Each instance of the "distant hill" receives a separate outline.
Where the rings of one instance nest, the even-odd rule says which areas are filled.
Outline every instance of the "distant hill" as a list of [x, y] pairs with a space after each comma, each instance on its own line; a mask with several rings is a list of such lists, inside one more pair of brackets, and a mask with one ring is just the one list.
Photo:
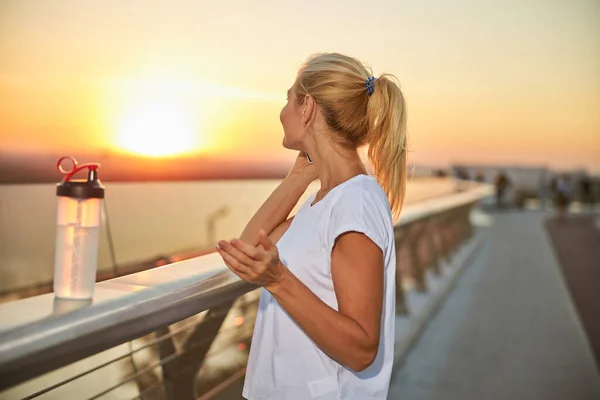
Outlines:
[[[166, 158], [149, 158], [115, 154], [81, 154], [71, 153], [81, 163], [98, 161], [101, 165], [98, 175], [103, 182], [178, 181], [226, 179], [279, 179], [285, 177], [293, 161], [293, 157], [289, 162], [283, 161], [271, 161], [237, 160], [231, 157], [195, 156], [190, 156]], [[35, 154], [8, 152], [0, 150], [0, 184], [29, 183], [40, 183], [59, 182], [62, 178], [62, 174], [56, 170], [56, 163], [63, 154]]]

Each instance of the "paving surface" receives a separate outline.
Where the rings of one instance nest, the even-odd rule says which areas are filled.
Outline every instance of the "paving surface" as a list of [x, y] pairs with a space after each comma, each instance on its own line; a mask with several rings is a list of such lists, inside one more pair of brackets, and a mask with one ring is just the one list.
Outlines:
[[539, 212], [506, 212], [493, 214], [493, 226], [484, 229], [486, 247], [478, 259], [463, 275], [394, 377], [388, 399], [428, 400], [511, 399], [550, 399], [587, 400], [600, 399], [600, 379], [589, 344], [563, 278], [549, 238], [544, 227], [544, 215]]
[[586, 332], [588, 339], [593, 350], [598, 368], [600, 369], [600, 228], [598, 224], [600, 216], [581, 215], [583, 216], [573, 216], [562, 222], [550, 218], [545, 224], [549, 233], [561, 266], [564, 277]]

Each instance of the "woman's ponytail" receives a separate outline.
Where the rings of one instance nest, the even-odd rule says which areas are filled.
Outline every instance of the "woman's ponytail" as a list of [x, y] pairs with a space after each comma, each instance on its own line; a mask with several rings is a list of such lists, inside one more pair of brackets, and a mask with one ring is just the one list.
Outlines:
[[367, 137], [368, 147], [368, 157], [373, 169], [373, 174], [387, 194], [393, 218], [396, 223], [399, 218], [405, 195], [406, 185], [406, 145], [407, 141], [406, 126], [406, 109], [403, 95], [393, 76], [385, 74], [375, 80], [373, 92], [370, 96], [367, 108], [367, 117], [369, 127]]

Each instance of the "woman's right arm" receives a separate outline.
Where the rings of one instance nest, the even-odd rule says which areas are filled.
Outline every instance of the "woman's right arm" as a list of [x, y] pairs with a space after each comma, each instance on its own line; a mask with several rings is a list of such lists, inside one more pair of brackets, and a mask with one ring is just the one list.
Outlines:
[[286, 177], [262, 205], [248, 223], [242, 233], [239, 239], [256, 247], [259, 241], [259, 232], [262, 228], [275, 243], [278, 240], [289, 226], [291, 219], [286, 219], [308, 187], [310, 183], [307, 179], [299, 174], [291, 174]]

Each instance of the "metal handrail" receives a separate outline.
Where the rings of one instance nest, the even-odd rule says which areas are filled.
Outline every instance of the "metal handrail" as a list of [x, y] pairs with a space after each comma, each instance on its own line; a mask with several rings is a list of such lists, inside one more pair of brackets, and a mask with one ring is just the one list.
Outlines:
[[[158, 274], [162, 268], [183, 268], [196, 272], [182, 277], [129, 293], [115, 299], [103, 301], [62, 315], [53, 315], [43, 319], [4, 330], [0, 327], [0, 391], [17, 384], [152, 332], [158, 329], [233, 300], [257, 287], [240, 280], [225, 267], [217, 254], [210, 254], [171, 264], [157, 269], [97, 283], [97, 287], [118, 283], [123, 279], [143, 274]], [[405, 207], [396, 230], [450, 211], [471, 205], [492, 193], [489, 185], [476, 185], [463, 192]], [[3, 309], [25, 300], [0, 305], [0, 319]], [[210, 264], [215, 266], [207, 270], [205, 266], [209, 257], [214, 257]], [[52, 301], [52, 295], [45, 295], [48, 301]]]
[[492, 186], [483, 184], [478, 184], [472, 183], [468, 189], [448, 196], [427, 200], [407, 206], [403, 210], [399, 221], [395, 228], [398, 228], [412, 223], [444, 212], [456, 208], [472, 204], [486, 197], [490, 196], [493, 192]]
[[[55, 316], [11, 329], [0, 333], [0, 391], [19, 383], [154, 331], [157, 327], [166, 326], [236, 298], [257, 287], [240, 280], [223, 266], [205, 274], [163, 284], [157, 287], [142, 290], [123, 297], [82, 308], [67, 314]], [[176, 264], [193, 263], [198, 259], [191, 259]]]

